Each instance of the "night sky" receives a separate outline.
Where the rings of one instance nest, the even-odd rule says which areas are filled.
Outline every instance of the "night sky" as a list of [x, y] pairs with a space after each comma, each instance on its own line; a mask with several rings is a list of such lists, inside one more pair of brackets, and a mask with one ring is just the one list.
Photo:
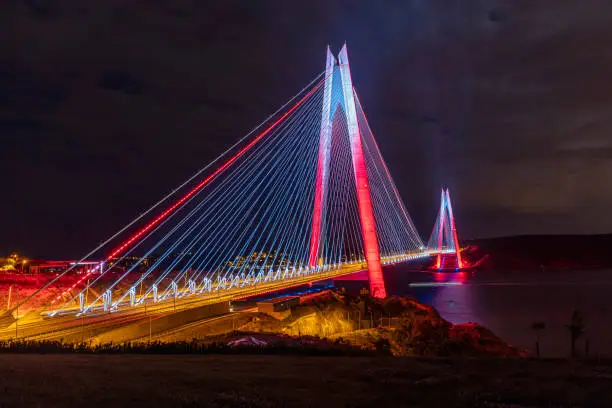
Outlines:
[[471, 238], [536, 233], [603, 233], [612, 231], [612, 3], [592, 0], [442, 1], [408, 0], [359, 2], [345, 1], [247, 1], [153, 0], [149, 1], [5, 0], [0, 13], [0, 179], [2, 183], [0, 251], [55, 258], [76, 258], [103, 240], [246, 133], [323, 70], [327, 43], [336, 53], [347, 40], [355, 85], [386, 161], [418, 229], [427, 240], [437, 211], [440, 185], [450, 186], [460, 237]]

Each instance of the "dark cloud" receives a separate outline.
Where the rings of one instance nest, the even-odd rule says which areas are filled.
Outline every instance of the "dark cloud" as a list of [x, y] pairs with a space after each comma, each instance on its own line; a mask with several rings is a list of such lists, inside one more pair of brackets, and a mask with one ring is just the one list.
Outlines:
[[0, 14], [0, 35], [7, 40], [0, 45], [0, 168], [3, 186], [1, 250], [15, 249], [34, 255], [73, 257], [99, 242], [222, 151], [276, 109], [323, 69], [326, 44], [336, 49], [348, 41], [354, 81], [373, 130], [400, 191], [419, 229], [425, 236], [431, 230], [441, 183], [451, 186], [461, 235], [472, 237], [523, 233], [604, 232], [612, 230], [612, 219], [605, 209], [612, 205], [612, 114], [612, 52], [612, 5], [597, 0], [541, 2], [515, 1], [408, 1], [208, 2], [189, 0], [135, 2], [62, 0], [54, 2], [9, 0]]

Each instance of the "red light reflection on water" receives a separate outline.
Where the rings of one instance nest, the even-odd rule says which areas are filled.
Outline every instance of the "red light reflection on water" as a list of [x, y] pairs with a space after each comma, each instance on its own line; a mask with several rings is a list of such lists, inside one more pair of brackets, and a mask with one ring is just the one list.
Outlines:
[[463, 283], [467, 282], [468, 278], [468, 272], [435, 272], [434, 277], [436, 282], [452, 282]]

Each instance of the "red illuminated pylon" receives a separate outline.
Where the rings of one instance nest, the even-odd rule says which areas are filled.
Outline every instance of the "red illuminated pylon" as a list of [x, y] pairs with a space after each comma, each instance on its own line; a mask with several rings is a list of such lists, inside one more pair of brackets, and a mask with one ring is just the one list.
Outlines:
[[461, 254], [461, 250], [458, 238], [449, 191], [448, 188], [441, 191], [441, 203], [438, 215], [430, 241], [430, 245], [434, 243], [434, 248], [429, 248], [437, 251], [436, 265], [436, 269], [440, 269], [442, 265], [442, 250], [450, 248], [454, 250], [458, 268], [461, 269], [464, 265]]
[[[351, 154], [355, 178], [358, 206], [366, 261], [368, 269], [370, 292], [373, 297], [382, 298], [386, 297], [386, 291], [380, 259], [380, 253], [370, 189], [360, 130], [357, 118], [355, 99], [346, 44], [339, 53], [338, 58], [343, 106], [349, 133]], [[324, 95], [320, 143], [316, 181], [309, 263], [311, 267], [317, 267], [321, 243], [321, 237], [324, 224], [325, 202], [329, 169], [329, 151], [331, 143], [332, 127], [332, 112], [336, 111], [335, 106], [331, 108], [332, 91], [335, 84], [333, 75], [326, 75], [325, 91]], [[328, 48], [326, 72], [333, 72], [335, 61]]]
[[456, 229], [455, 221], [453, 213], [452, 206], [450, 198], [449, 189], [447, 188], [445, 193], [446, 199], [446, 205], [449, 215], [451, 227], [452, 237], [454, 244], [457, 263], [459, 269], [463, 268], [463, 262], [461, 256], [461, 250]]

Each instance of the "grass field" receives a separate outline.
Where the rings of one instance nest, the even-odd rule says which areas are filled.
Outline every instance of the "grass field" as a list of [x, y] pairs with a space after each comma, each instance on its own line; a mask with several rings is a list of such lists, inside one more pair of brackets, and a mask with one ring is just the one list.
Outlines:
[[232, 355], [48, 355], [27, 354], [23, 355], [0, 355], [0, 406], [43, 407], [73, 406], [104, 407], [169, 406], [178, 407], [487, 407], [612, 407], [612, 363], [593, 364], [562, 361], [545, 361], [502, 359], [455, 360], [403, 358], [319, 357]]

